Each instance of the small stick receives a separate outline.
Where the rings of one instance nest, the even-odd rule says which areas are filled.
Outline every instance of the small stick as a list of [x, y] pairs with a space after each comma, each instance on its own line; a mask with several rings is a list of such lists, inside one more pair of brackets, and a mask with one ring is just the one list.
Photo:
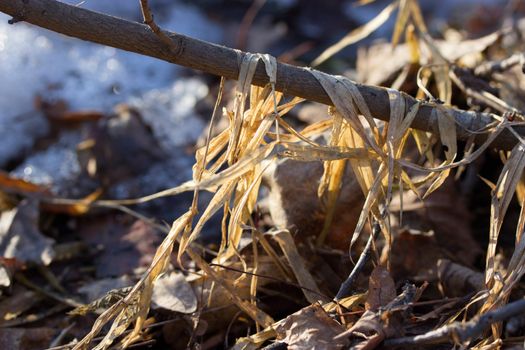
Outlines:
[[342, 284], [335, 298], [336, 301], [340, 300], [347, 296], [351, 295], [353, 287], [358, 277], [362, 271], [364, 267], [370, 258], [371, 252], [372, 244], [378, 237], [381, 230], [380, 226], [379, 221], [375, 221], [373, 228], [372, 233], [369, 238], [366, 245], [361, 254], [356, 264], [346, 280]]
[[149, 26], [152, 31], [156, 34], [158, 38], [168, 46], [172, 52], [177, 53], [178, 49], [174, 42], [164, 33], [154, 20], [153, 15], [150, 9], [148, 4], [148, 0], [140, 0], [141, 9], [144, 21], [142, 22]]
[[475, 317], [466, 323], [460, 322], [455, 322], [424, 334], [410, 337], [404, 337], [386, 340], [384, 344], [386, 347], [413, 346], [441, 343], [448, 341], [456, 341], [463, 343], [474, 339], [481, 335], [486, 328], [495, 323], [504, 321], [521, 314], [525, 313], [525, 298], [520, 300], [510, 303], [500, 308]]
[[470, 87], [465, 85], [463, 81], [460, 79], [456, 73], [456, 69], [452, 68], [449, 72], [449, 76], [459, 89], [465, 93], [465, 95], [485, 104], [495, 110], [503, 114], [509, 111], [523, 115], [523, 112], [518, 110], [496, 96], [486, 91], [478, 91]]
[[511, 68], [519, 64], [524, 64], [525, 59], [525, 55], [522, 53], [517, 53], [505, 59], [498, 61], [491, 61], [484, 63], [480, 65], [474, 70], [474, 74], [478, 76], [487, 77], [493, 74], [493, 73], [502, 72]]

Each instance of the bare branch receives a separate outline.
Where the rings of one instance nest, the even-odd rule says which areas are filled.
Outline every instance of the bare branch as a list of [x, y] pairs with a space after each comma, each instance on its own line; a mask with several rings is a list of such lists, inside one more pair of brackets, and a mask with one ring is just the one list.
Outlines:
[[375, 221], [373, 227], [372, 234], [370, 235], [365, 247], [362, 252], [356, 264], [347, 278], [342, 284], [334, 300], [340, 300], [348, 296], [352, 295], [355, 282], [364, 268], [367, 262], [369, 261], [372, 249], [373, 242], [377, 239], [381, 230], [379, 221]]
[[521, 314], [525, 313], [525, 298], [520, 300], [510, 303], [500, 308], [475, 317], [467, 322], [456, 322], [446, 325], [422, 335], [385, 340], [385, 347], [413, 346], [427, 344], [432, 344], [441, 343], [449, 341], [457, 341], [463, 343], [474, 340], [478, 337], [492, 324], [504, 321]]
[[[167, 45], [146, 25], [98, 13], [53, 0], [0, 0], [0, 11], [12, 16], [10, 23], [24, 21], [60, 33], [81, 39], [153, 57], [187, 67], [232, 79], [237, 79], [243, 52], [222, 46], [191, 38], [179, 34], [163, 31], [165, 35], [173, 41], [173, 45]], [[278, 63], [276, 91], [329, 105], [333, 103], [320, 84], [307, 68]], [[460, 139], [466, 139], [471, 135], [471, 131], [481, 130], [495, 120], [494, 115], [487, 113], [477, 113], [448, 108], [448, 113], [455, 118], [457, 125], [457, 134]], [[363, 96], [371, 112], [376, 118], [388, 121], [391, 113], [387, 89], [380, 87], [358, 84], [359, 91]], [[433, 103], [423, 103], [420, 108], [412, 124], [413, 128], [438, 133], [437, 121], [433, 111], [434, 107]], [[517, 142], [514, 136], [506, 129], [494, 142], [493, 146], [502, 149], [511, 149]], [[268, 79], [263, 64], [259, 63], [252, 83], [261, 86], [267, 85]], [[418, 101], [409, 95], [402, 93], [407, 102], [406, 106], [407, 110]], [[478, 144], [487, 139], [487, 134], [480, 134], [475, 137]], [[514, 127], [520, 134], [525, 135], [525, 127]]]
[[174, 54], [178, 53], [177, 52], [177, 47], [174, 43], [159, 27], [154, 20], [153, 15], [149, 7], [148, 0], [140, 0], [141, 11], [143, 15], [144, 23], [149, 26], [151, 30], [155, 33], [160, 40], [166, 44], [166, 46], [170, 47]]
[[489, 76], [495, 73], [503, 72], [504, 71], [510, 69], [519, 64], [524, 65], [525, 61], [525, 53], [517, 53], [503, 60], [487, 62], [479, 66], [475, 69], [474, 74], [481, 76]]

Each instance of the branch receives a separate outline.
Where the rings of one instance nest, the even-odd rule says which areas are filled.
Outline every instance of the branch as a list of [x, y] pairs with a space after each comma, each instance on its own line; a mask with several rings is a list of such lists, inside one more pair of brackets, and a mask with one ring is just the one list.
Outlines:
[[340, 300], [351, 295], [353, 291], [354, 285], [357, 279], [364, 268], [366, 263], [369, 261], [371, 253], [373, 243], [378, 237], [381, 230], [379, 221], [374, 222], [374, 223], [372, 232], [356, 264], [351, 272], [347, 278], [342, 284], [340, 288], [335, 297], [335, 300], [339, 301]]
[[411, 337], [405, 337], [386, 340], [384, 344], [387, 347], [396, 347], [401, 346], [405, 347], [412, 346], [419, 346], [427, 344], [432, 344], [441, 343], [449, 341], [453, 341], [463, 343], [474, 340], [478, 337], [491, 325], [495, 323], [505, 321], [513, 317], [525, 313], [525, 299], [521, 299], [504, 306], [500, 308], [475, 317], [466, 323], [462, 322], [455, 322], [424, 334]]
[[[240, 64], [243, 52], [170, 32], [164, 32], [175, 44], [168, 46], [146, 25], [98, 13], [52, 0], [0, 0], [0, 11], [12, 16], [10, 23], [24, 21], [60, 33], [73, 37], [153, 57], [187, 67], [232, 79], [238, 78]], [[320, 84], [307, 68], [278, 63], [276, 91], [329, 105], [333, 103]], [[457, 134], [459, 139], [467, 139], [471, 134], [468, 130], [480, 130], [495, 120], [493, 114], [470, 112], [447, 107], [449, 114], [453, 116], [457, 123]], [[372, 114], [377, 118], [385, 121], [389, 121], [390, 107], [388, 94], [385, 88], [358, 84], [359, 91], [363, 96]], [[438, 133], [437, 119], [433, 113], [433, 104], [423, 102], [411, 126], [417, 129]], [[517, 142], [515, 137], [506, 129], [494, 142], [493, 147], [510, 150]], [[257, 67], [253, 81], [255, 85], [264, 86], [269, 82], [264, 67], [261, 62]], [[418, 100], [404, 93], [407, 111]], [[476, 136], [475, 142], [480, 143], [488, 138], [485, 133]], [[525, 135], [525, 127], [514, 127], [520, 134]]]

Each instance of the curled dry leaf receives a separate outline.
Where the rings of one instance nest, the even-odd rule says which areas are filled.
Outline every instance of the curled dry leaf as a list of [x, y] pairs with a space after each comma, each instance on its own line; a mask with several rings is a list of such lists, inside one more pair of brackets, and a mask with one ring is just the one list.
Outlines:
[[376, 311], [370, 310], [365, 311], [359, 320], [348, 330], [338, 335], [334, 340], [345, 339], [349, 337], [360, 339], [364, 337], [363, 341], [354, 339], [352, 342], [352, 349], [374, 349], [379, 346], [384, 339], [404, 334], [404, 328], [406, 319], [410, 316], [411, 312], [409, 304], [417, 299], [417, 290], [414, 285], [408, 284], [403, 287], [403, 292], [396, 297], [386, 305]]

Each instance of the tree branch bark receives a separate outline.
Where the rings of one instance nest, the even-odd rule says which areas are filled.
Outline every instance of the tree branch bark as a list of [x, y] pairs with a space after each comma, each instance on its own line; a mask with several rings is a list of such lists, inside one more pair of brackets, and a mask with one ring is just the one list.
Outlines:
[[[174, 43], [177, 49], [174, 53], [171, 45], [167, 45], [146, 25], [98, 13], [52, 0], [0, 0], [0, 11], [13, 17], [12, 23], [24, 21], [69, 36], [153, 57], [190, 68], [232, 79], [237, 79], [243, 52], [170, 32], [164, 32]], [[308, 69], [279, 62], [277, 70], [277, 78], [276, 89], [286, 94], [300, 97], [332, 106], [332, 102], [322, 87]], [[457, 120], [457, 134], [460, 139], [465, 139], [471, 135], [467, 130], [479, 130], [495, 120], [492, 114], [471, 112], [448, 108], [449, 113]], [[359, 89], [374, 116], [379, 119], [389, 121], [390, 108], [387, 90], [381, 87], [358, 84]], [[412, 124], [413, 128], [438, 133], [437, 120], [431, 112], [434, 107], [431, 103], [423, 103]], [[509, 150], [518, 142], [511, 133], [506, 130], [492, 143], [494, 147]], [[263, 64], [259, 63], [252, 83], [263, 86], [269, 82]], [[418, 101], [412, 97], [404, 93], [407, 103], [407, 109]], [[476, 143], [484, 142], [486, 135], [477, 135]], [[525, 127], [515, 127], [520, 134], [525, 135]]]

